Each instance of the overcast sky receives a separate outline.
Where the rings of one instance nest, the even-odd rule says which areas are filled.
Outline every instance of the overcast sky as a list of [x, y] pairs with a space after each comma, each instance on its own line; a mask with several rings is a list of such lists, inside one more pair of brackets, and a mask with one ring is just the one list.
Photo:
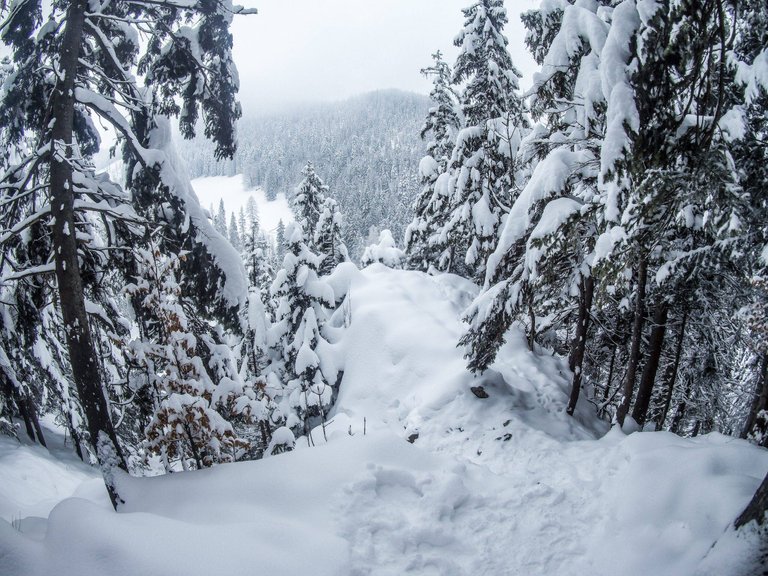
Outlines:
[[[420, 74], [420, 69], [430, 64], [433, 51], [441, 49], [452, 64], [456, 51], [451, 42], [463, 24], [462, 8], [472, 4], [472, 0], [238, 0], [241, 5], [258, 8], [259, 15], [236, 18], [233, 27], [235, 44], [234, 53], [241, 80], [241, 99], [246, 114], [272, 111], [294, 103], [342, 99], [371, 90], [393, 88], [428, 93], [431, 85]], [[525, 75], [523, 86], [529, 85], [534, 64], [524, 47], [524, 31], [518, 14], [537, 5], [537, 0], [506, 0], [510, 23], [505, 30], [515, 64]]]

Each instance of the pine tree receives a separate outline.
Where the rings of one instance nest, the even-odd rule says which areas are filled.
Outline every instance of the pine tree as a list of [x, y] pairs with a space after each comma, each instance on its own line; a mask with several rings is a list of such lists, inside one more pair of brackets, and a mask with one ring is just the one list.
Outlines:
[[322, 259], [318, 271], [319, 275], [323, 276], [332, 272], [338, 264], [349, 260], [347, 249], [342, 238], [342, 216], [339, 210], [337, 202], [332, 198], [328, 197], [323, 202], [314, 237], [314, 244]]
[[154, 242], [146, 248], [136, 248], [135, 257], [142, 271], [137, 283], [127, 286], [127, 292], [135, 298], [157, 318], [157, 339], [150, 342], [139, 339], [127, 343], [127, 355], [144, 374], [153, 400], [153, 410], [145, 431], [147, 450], [160, 456], [167, 470], [171, 470], [171, 461], [178, 458], [186, 471], [190, 460], [194, 461], [197, 468], [208, 467], [215, 463], [236, 460], [239, 452], [248, 449], [247, 443], [236, 436], [230, 422], [225, 419], [217, 409], [217, 404], [235, 404], [237, 398], [229, 398], [237, 391], [232, 385], [231, 372], [217, 375], [227, 379], [227, 387], [222, 394], [219, 383], [212, 380], [198, 352], [201, 344], [192, 332], [193, 327], [184, 311], [182, 287], [178, 283], [181, 256], [161, 254], [158, 243]]
[[220, 200], [216, 214], [214, 218], [214, 226], [217, 232], [227, 239], [228, 235], [228, 231], [227, 224], [226, 212], [224, 204], [223, 199]]
[[[236, 85], [228, 28], [235, 10], [225, 2], [186, 3], [182, 8], [158, 2], [109, 3], [97, 5], [82, 0], [66, 3], [23, 2], [3, 7], [2, 40], [13, 49], [0, 106], [0, 126], [5, 152], [2, 177], [4, 190], [22, 200], [7, 214], [14, 237], [36, 223], [50, 223], [52, 234], [42, 243], [56, 265], [38, 273], [55, 273], [61, 322], [66, 328], [68, 362], [86, 421], [90, 443], [102, 467], [110, 498], [116, 507], [120, 501], [114, 480], [114, 468], [127, 469], [110, 415], [97, 353], [98, 337], [94, 335], [85, 297], [86, 290], [97, 290], [101, 272], [113, 265], [120, 271], [131, 267], [129, 251], [106, 263], [103, 250], [95, 250], [87, 222], [93, 214], [105, 225], [109, 248], [134, 245], [139, 230], [135, 227], [141, 218], [167, 223], [165, 238], [178, 251], [184, 242], [191, 244], [188, 271], [197, 282], [200, 300], [222, 312], [239, 305], [236, 286], [238, 270], [210, 274], [211, 268], [222, 265], [224, 248], [200, 244], [197, 231], [208, 226], [187, 182], [180, 181], [169, 159], [170, 130], [163, 115], [180, 115], [182, 134], [192, 136], [200, 108], [205, 111], [205, 133], [217, 143], [217, 156], [231, 155], [234, 150], [234, 121], [241, 115], [235, 99]], [[116, 129], [123, 147], [128, 183], [137, 215], [126, 206], [129, 195], [105, 176], [95, 174], [89, 159], [99, 148], [99, 138], [91, 117], [96, 115]], [[136, 30], [139, 25], [149, 41], [140, 47]], [[176, 33], [192, 19], [197, 21], [184, 35]], [[191, 50], [190, 34], [194, 35], [200, 50]], [[143, 77], [146, 87], [138, 87], [136, 77]]]
[[296, 220], [306, 235], [305, 241], [310, 248], [315, 249], [315, 235], [323, 204], [328, 193], [328, 188], [317, 175], [311, 162], [308, 162], [302, 171], [304, 178], [296, 190], [296, 194], [292, 202], [292, 207]]
[[238, 227], [238, 223], [234, 213], [234, 211], [231, 215], [228, 230], [228, 238], [232, 246], [239, 251], [243, 250], [242, 249], [241, 233]]
[[519, 92], [518, 80], [521, 75], [513, 64], [507, 48], [508, 41], [502, 32], [508, 18], [502, 0], [480, 0], [464, 11], [465, 26], [453, 42], [460, 50], [453, 72], [453, 84], [466, 84], [459, 98], [465, 125], [457, 136], [450, 163], [450, 216], [438, 235], [438, 241], [449, 246], [440, 268], [460, 272], [477, 280], [484, 279], [486, 259], [495, 247], [501, 218], [516, 196], [516, 172], [515, 159], [521, 141], [527, 129], [524, 104]]
[[285, 385], [277, 401], [284, 424], [296, 434], [306, 434], [310, 431], [312, 422], [319, 418], [323, 421], [332, 400], [332, 384], [322, 370], [319, 357], [323, 353], [319, 350], [325, 345], [321, 330], [327, 318], [327, 311], [335, 305], [333, 291], [321, 281], [317, 273], [322, 259], [305, 244], [305, 233], [299, 223], [292, 223], [287, 230], [287, 248], [282, 267], [277, 274], [271, 290], [276, 306], [273, 325], [269, 334], [269, 345], [276, 354], [277, 362], [273, 368]]
[[[415, 217], [406, 230], [405, 239], [405, 250], [408, 255], [408, 264], [411, 268], [426, 271], [432, 266], [437, 267], [440, 261], [440, 257], [445, 248], [438, 243], [437, 232], [448, 219], [447, 171], [456, 136], [460, 126], [460, 113], [458, 109], [458, 98], [452, 84], [452, 72], [450, 66], [442, 58], [442, 53], [439, 51], [432, 55], [434, 62], [433, 66], [422, 70], [422, 74], [433, 79], [433, 88], [430, 95], [433, 105], [430, 109], [421, 132], [422, 140], [431, 132], [432, 138], [427, 145], [427, 154], [418, 166], [422, 189], [414, 205]], [[443, 185], [438, 188], [438, 181], [441, 177]]]
[[275, 246], [276, 254], [278, 261], [282, 261], [286, 251], [286, 229], [282, 220], [283, 219], [279, 220], [276, 232]]

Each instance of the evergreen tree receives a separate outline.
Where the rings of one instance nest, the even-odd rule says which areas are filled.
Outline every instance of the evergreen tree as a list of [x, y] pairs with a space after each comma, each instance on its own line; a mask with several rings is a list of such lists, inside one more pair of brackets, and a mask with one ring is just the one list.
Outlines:
[[[422, 140], [431, 132], [432, 138], [427, 145], [427, 154], [420, 163], [419, 172], [422, 190], [414, 205], [415, 217], [406, 230], [405, 239], [405, 250], [408, 255], [408, 267], [425, 271], [439, 264], [441, 254], [446, 247], [438, 245], [436, 234], [440, 227], [444, 225], [448, 217], [448, 197], [446, 193], [447, 171], [456, 136], [460, 126], [460, 113], [458, 109], [458, 98], [452, 84], [452, 72], [450, 66], [442, 58], [442, 53], [439, 51], [433, 54], [434, 65], [421, 71], [427, 77], [433, 77], [433, 87], [430, 96], [433, 105], [430, 109], [421, 132]], [[438, 194], [437, 183], [442, 176], [443, 183]]]
[[137, 283], [128, 286], [126, 290], [157, 318], [157, 339], [150, 342], [139, 339], [128, 342], [127, 355], [146, 376], [145, 384], [151, 391], [153, 410], [145, 430], [147, 450], [160, 456], [167, 470], [171, 470], [171, 461], [178, 458], [186, 471], [191, 459], [198, 469], [220, 462], [233, 461], [249, 445], [234, 433], [231, 423], [225, 419], [217, 409], [217, 404], [228, 405], [236, 402], [231, 370], [217, 376], [227, 379], [226, 389], [211, 378], [198, 352], [202, 344], [192, 331], [193, 327], [184, 310], [182, 288], [178, 282], [180, 258], [175, 255], [162, 255], [158, 243], [153, 243], [147, 248], [136, 248], [135, 256], [142, 272]]
[[439, 241], [449, 246], [440, 267], [448, 270], [461, 272], [471, 278], [483, 280], [487, 257], [494, 250], [501, 217], [517, 196], [515, 156], [527, 128], [524, 103], [519, 93], [518, 79], [520, 74], [513, 64], [507, 48], [508, 41], [502, 32], [508, 18], [502, 0], [480, 0], [463, 11], [465, 18], [464, 27], [453, 43], [460, 49], [453, 72], [453, 84], [465, 84], [460, 99], [465, 126], [458, 134], [450, 162], [450, 216], [438, 235]]
[[306, 235], [299, 223], [292, 223], [287, 230], [287, 248], [282, 267], [276, 275], [271, 292], [276, 304], [273, 324], [269, 334], [269, 345], [277, 357], [273, 369], [284, 384], [277, 401], [284, 424], [296, 434], [307, 434], [316, 418], [323, 421], [331, 403], [333, 382], [329, 381], [329, 375], [323, 373], [320, 363], [321, 349], [326, 343], [320, 332], [327, 318], [327, 311], [335, 305], [333, 291], [317, 276], [322, 259], [308, 247], [304, 240]]
[[[97, 351], [98, 335], [94, 334], [85, 295], [88, 289], [97, 294], [103, 270], [132, 268], [130, 252], [109, 252], [119, 242], [128, 247], [136, 243], [138, 217], [126, 206], [129, 195], [103, 175], [96, 175], [89, 158], [99, 149], [99, 138], [91, 117], [95, 114], [114, 128], [124, 146], [128, 190], [139, 217], [168, 224], [164, 237], [175, 254], [186, 241], [190, 249], [185, 268], [198, 287], [197, 300], [223, 313], [240, 305], [236, 287], [238, 270], [210, 274], [213, 267], [222, 271], [225, 247], [201, 243], [207, 224], [189, 186], [175, 174], [166, 115], [179, 115], [183, 135], [192, 137], [200, 108], [205, 112], [205, 134], [217, 143], [219, 158], [234, 152], [234, 121], [241, 115], [235, 99], [237, 84], [231, 57], [231, 39], [228, 28], [235, 10], [226, 2], [195, 2], [177, 6], [161, 2], [93, 3], [80, 0], [67, 3], [21, 2], [3, 6], [2, 36], [12, 50], [0, 107], [0, 128], [5, 151], [2, 182], [5, 191], [21, 200], [7, 215], [14, 236], [41, 222], [52, 231], [39, 246], [55, 264], [44, 272], [55, 272], [61, 322], [66, 328], [68, 363], [84, 415], [90, 443], [102, 467], [112, 504], [120, 503], [113, 474], [116, 467], [127, 469], [112, 422]], [[94, 213], [105, 226], [109, 250], [96, 249], [87, 222]], [[149, 41], [139, 46], [138, 27]], [[105, 254], [113, 255], [117, 261], [105, 261]], [[144, 88], [137, 85], [139, 75], [145, 82]]]
[[302, 172], [304, 178], [296, 190], [296, 194], [292, 202], [292, 208], [297, 222], [307, 236], [305, 241], [310, 248], [315, 249], [315, 236], [323, 205], [328, 192], [328, 188], [317, 175], [311, 162], [308, 162]]
[[338, 264], [349, 260], [347, 249], [342, 239], [342, 216], [339, 210], [337, 201], [329, 197], [324, 200], [314, 236], [314, 243], [322, 259], [318, 271], [319, 275], [323, 276], [332, 272]]
[[226, 212], [224, 204], [223, 199], [220, 199], [217, 212], [214, 218], [214, 226], [217, 232], [227, 239], [229, 235], [227, 224]]
[[230, 243], [233, 247], [239, 251], [243, 250], [242, 249], [241, 233], [238, 227], [238, 223], [236, 218], [234, 212], [231, 214], [230, 221], [228, 231], [228, 236]]
[[276, 254], [278, 261], [282, 261], [286, 251], [286, 229], [282, 220], [283, 219], [279, 220], [276, 232], [276, 238], [275, 242], [276, 246]]

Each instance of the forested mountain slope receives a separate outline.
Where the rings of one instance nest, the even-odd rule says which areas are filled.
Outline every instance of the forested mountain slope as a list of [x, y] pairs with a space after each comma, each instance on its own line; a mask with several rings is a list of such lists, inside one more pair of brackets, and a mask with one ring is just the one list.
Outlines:
[[178, 143], [180, 153], [189, 167], [191, 177], [244, 174], [246, 186], [263, 187], [269, 199], [282, 192], [291, 197], [302, 178], [301, 172], [307, 161], [311, 161], [337, 201], [344, 216], [344, 237], [352, 255], [359, 256], [371, 226], [391, 229], [397, 239], [402, 238], [405, 227], [412, 217], [412, 203], [419, 189], [418, 165], [426, 147], [418, 135], [430, 102], [425, 96], [392, 90], [374, 92], [341, 102], [309, 105], [283, 113], [243, 118], [238, 125], [239, 146], [234, 159], [216, 162], [212, 144], [201, 137]]

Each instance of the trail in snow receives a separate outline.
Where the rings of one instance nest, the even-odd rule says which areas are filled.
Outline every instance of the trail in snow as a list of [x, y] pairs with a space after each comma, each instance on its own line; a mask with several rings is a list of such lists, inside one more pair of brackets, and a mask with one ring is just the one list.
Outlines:
[[[463, 329], [460, 317], [476, 288], [460, 278], [391, 270], [377, 264], [361, 272], [346, 264], [330, 279], [337, 293], [348, 290], [352, 319], [348, 330], [329, 330], [336, 363], [345, 373], [325, 445], [309, 449], [301, 441], [293, 453], [191, 473], [121, 481], [128, 505], [114, 515], [103, 492], [95, 493], [90, 479], [78, 491], [79, 498], [64, 499], [34, 530], [22, 521], [19, 531], [0, 521], [0, 554], [3, 568], [10, 576], [61, 575], [199, 574], [342, 575], [613, 575], [697, 576], [699, 561], [749, 499], [768, 468], [768, 454], [742, 441], [714, 434], [691, 440], [664, 433], [623, 434], [595, 420], [587, 403], [580, 404], [576, 419], [564, 415], [568, 383], [566, 363], [543, 350], [531, 355], [521, 335], [513, 332], [489, 373], [475, 378], [465, 371], [461, 351], [454, 346]], [[3, 439], [0, 465], [33, 466]], [[57, 478], [65, 464], [51, 458], [46, 474]], [[482, 385], [490, 397], [478, 399], [469, 388]], [[0, 488], [0, 510], [7, 509], [9, 491]], [[68, 489], [58, 494], [37, 494], [50, 502], [72, 492]], [[745, 550], [735, 543], [725, 552], [734, 558]], [[322, 431], [315, 430], [312, 437], [321, 444]], [[36, 508], [27, 502], [20, 515]], [[727, 576], [721, 565], [712, 575]]]
[[[625, 574], [688, 575], [754, 490], [768, 465], [766, 454], [742, 442], [715, 434], [691, 441], [667, 433], [625, 435], [595, 421], [591, 407], [582, 400], [576, 420], [565, 415], [568, 381], [564, 361], [528, 352], [523, 335], [513, 333], [489, 373], [476, 379], [466, 373], [457, 342], [464, 329], [459, 317], [475, 291], [471, 284], [452, 276], [432, 277], [373, 266], [352, 286], [353, 320], [344, 340], [347, 367], [338, 410], [352, 421], [374, 416], [404, 439], [417, 434], [416, 447], [448, 456], [456, 465], [419, 475], [404, 468], [387, 469], [375, 466], [346, 487], [349, 498], [344, 512], [346, 537], [351, 541], [352, 574], [614, 574], [618, 568]], [[491, 397], [479, 400], [468, 389], [481, 384]]]

